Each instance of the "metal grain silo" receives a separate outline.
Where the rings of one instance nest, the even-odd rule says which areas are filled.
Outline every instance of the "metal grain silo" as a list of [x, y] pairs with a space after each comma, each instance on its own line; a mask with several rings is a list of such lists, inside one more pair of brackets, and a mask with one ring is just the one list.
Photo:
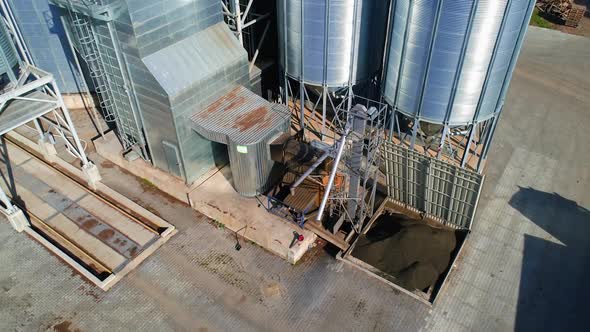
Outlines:
[[350, 85], [369, 78], [377, 72], [381, 64], [387, 15], [388, 1], [378, 0], [281, 0], [278, 7], [279, 31], [281, 50], [281, 63], [288, 76], [312, 85], [336, 87]]
[[[352, 97], [353, 86], [368, 82], [379, 75], [382, 65], [389, 0], [279, 0], [277, 8], [280, 63], [284, 81], [284, 101], [289, 100], [290, 95], [294, 98], [292, 106], [299, 103], [299, 110], [305, 109], [304, 105], [319, 105], [323, 111], [321, 130], [323, 135], [326, 119], [326, 110], [332, 102], [331, 98], [343, 99]], [[313, 127], [306, 124], [302, 113], [300, 127]], [[353, 106], [350, 100], [348, 108]]]
[[535, 0], [415, 0], [411, 1], [396, 1], [392, 14], [391, 36], [388, 50], [387, 73], [383, 92], [385, 99], [401, 113], [432, 123], [466, 124], [485, 120], [495, 115], [502, 102], [502, 90], [511, 77], [512, 64], [519, 51], [524, 25], [528, 23]]
[[446, 129], [455, 126], [470, 126], [496, 117], [501, 110], [507, 89], [535, 2], [531, 0], [408, 0], [395, 2], [391, 14], [386, 74], [383, 86], [383, 97], [396, 111], [412, 119], [415, 124], [420, 122], [440, 125]]

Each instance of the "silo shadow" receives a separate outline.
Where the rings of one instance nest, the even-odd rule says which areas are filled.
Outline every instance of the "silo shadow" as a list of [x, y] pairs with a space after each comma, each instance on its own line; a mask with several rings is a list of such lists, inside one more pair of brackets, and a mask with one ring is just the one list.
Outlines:
[[590, 277], [590, 211], [574, 202], [556, 193], [549, 193], [530, 188], [519, 187], [518, 192], [509, 201], [510, 205], [554, 238], [547, 237], [541, 238], [527, 234], [524, 235], [524, 243], [522, 267], [517, 306], [515, 331], [563, 330], [581, 330], [590, 323], [590, 306], [588, 302], [590, 291], [586, 282]]

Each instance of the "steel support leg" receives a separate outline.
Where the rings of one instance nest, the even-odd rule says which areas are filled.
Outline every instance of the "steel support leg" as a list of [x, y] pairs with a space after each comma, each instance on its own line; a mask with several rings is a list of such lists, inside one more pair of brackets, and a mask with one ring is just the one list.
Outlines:
[[17, 206], [13, 205], [9, 198], [7, 196], [2, 188], [0, 186], [0, 200], [6, 207], [3, 212], [13, 227], [17, 232], [21, 232], [30, 225], [29, 222], [23, 212]]
[[68, 110], [64, 103], [63, 98], [55, 82], [51, 82], [52, 86], [58, 99], [59, 105], [61, 108], [73, 139], [75, 143], [77, 149], [82, 162], [82, 169], [87, 181], [89, 186], [94, 190], [96, 190], [97, 183], [100, 182], [101, 178], [100, 174], [96, 165], [89, 161], [85, 152], [83, 145], [82, 145]]
[[471, 147], [477, 124], [473, 124], [471, 129], [469, 135], [466, 146], [465, 151], [463, 155], [461, 163], [461, 167], [464, 168], [467, 162], [469, 154], [470, 154]]

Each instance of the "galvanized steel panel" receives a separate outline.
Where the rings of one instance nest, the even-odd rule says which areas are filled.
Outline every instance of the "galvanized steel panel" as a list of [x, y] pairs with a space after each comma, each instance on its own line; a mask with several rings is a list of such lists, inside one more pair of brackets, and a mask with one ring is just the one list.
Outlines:
[[193, 129], [205, 138], [228, 145], [229, 155], [234, 187], [243, 196], [255, 196], [268, 190], [271, 183], [272, 171], [275, 163], [270, 159], [268, 144], [277, 136], [288, 131], [290, 123], [290, 113], [286, 105], [272, 104], [256, 94], [242, 86], [237, 86], [205, 108], [198, 111], [191, 117]]
[[143, 58], [145, 64], [166, 92], [172, 99], [206, 79], [210, 79], [215, 74], [232, 63], [239, 62], [247, 57], [246, 51], [240, 46], [238, 41], [231, 33], [224, 22], [220, 22], [181, 41]]
[[[12, 40], [10, 36], [7, 28], [3, 20], [0, 24], [0, 75], [8, 73], [13, 73], [14, 68], [19, 62], [19, 57]], [[16, 75], [15, 73], [10, 75]]]
[[[295, 79], [301, 79], [306, 83], [314, 85], [326, 85], [330, 87], [337, 87], [356, 83], [369, 78], [378, 71], [381, 66], [389, 0], [281, 0], [278, 4], [279, 43], [281, 52], [280, 60], [288, 75]], [[285, 54], [287, 59], [285, 64]]]
[[430, 157], [391, 142], [386, 142], [383, 147], [383, 156], [388, 194], [390, 198], [441, 222], [458, 228], [469, 229], [473, 220], [484, 178], [482, 175]]
[[527, 25], [535, 0], [415, 0], [411, 1], [396, 1], [392, 13], [387, 72], [383, 93], [386, 100], [401, 112], [411, 117], [418, 116], [421, 120], [433, 123], [465, 124], [484, 120], [493, 116], [501, 102], [503, 86], [508, 84], [510, 65], [518, 50], [523, 23]]
[[65, 29], [60, 20], [59, 8], [48, 3], [48, 0], [9, 0], [9, 5], [13, 12], [25, 43], [34, 61], [35, 66], [39, 67], [53, 75], [62, 93], [72, 93], [79, 92], [79, 87], [81, 76], [74, 64], [74, 59], [67, 42], [67, 38], [65, 33]]

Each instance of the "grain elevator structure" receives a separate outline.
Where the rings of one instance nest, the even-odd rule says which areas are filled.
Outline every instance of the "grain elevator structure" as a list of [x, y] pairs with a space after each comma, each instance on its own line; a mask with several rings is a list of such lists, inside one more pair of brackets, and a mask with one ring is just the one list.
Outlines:
[[[70, 38], [87, 65], [106, 120], [114, 124], [126, 153], [138, 155], [155, 166], [185, 180], [189, 184], [217, 165], [227, 162], [227, 154], [223, 145], [205, 138], [193, 130], [190, 117], [238, 86], [250, 88], [247, 54], [224, 22], [219, 0], [166, 1], [101, 0], [91, 1], [66, 0], [51, 1], [62, 9]], [[243, 190], [256, 194], [257, 188]], [[253, 93], [246, 98], [254, 98]]]
[[[230, 163], [232, 187], [243, 197], [224, 196], [234, 200], [257, 197], [256, 207], [316, 233], [341, 249], [341, 259], [354, 260], [354, 249], [379, 222], [381, 216], [388, 213], [406, 217], [424, 225], [435, 225], [458, 234], [458, 244], [449, 255], [455, 259], [472, 226], [485, 176], [485, 164], [534, 5], [535, 0], [277, 0], [50, 0], [65, 24], [66, 37], [79, 58], [103, 116], [116, 133], [128, 161], [139, 158], [190, 186]], [[453, 264], [440, 271], [424, 297], [432, 303]]]

